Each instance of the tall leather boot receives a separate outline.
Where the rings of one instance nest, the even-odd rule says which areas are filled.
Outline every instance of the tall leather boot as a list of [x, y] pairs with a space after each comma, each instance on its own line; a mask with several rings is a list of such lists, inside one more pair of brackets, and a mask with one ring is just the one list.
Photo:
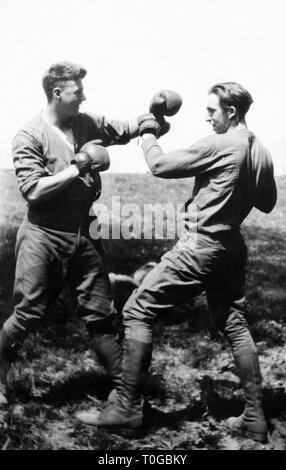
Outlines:
[[228, 418], [227, 424], [230, 429], [256, 441], [264, 443], [267, 442], [267, 425], [262, 405], [262, 397], [261, 376], [257, 353], [248, 353], [242, 355], [236, 356], [235, 360], [245, 397], [245, 409], [241, 416]]
[[5, 407], [8, 403], [8, 399], [7, 401], [6, 395], [7, 375], [10, 369], [11, 363], [14, 355], [12, 350], [13, 342], [11, 338], [7, 335], [6, 331], [2, 328], [0, 335], [0, 407]]
[[121, 381], [120, 385], [116, 387], [117, 396], [114, 402], [109, 404], [102, 412], [97, 411], [92, 413], [79, 413], [76, 418], [83, 423], [103, 429], [112, 430], [131, 437], [142, 431], [143, 427], [142, 394], [142, 390], [147, 378], [148, 370], [151, 361], [152, 351], [152, 345], [132, 339], [126, 339], [124, 346], [124, 355], [122, 369]]
[[[113, 387], [115, 387], [120, 384], [120, 380], [122, 367], [122, 357], [121, 348], [117, 338], [116, 331], [111, 321], [107, 320], [95, 322], [88, 326], [88, 330], [91, 337], [90, 347], [93, 350], [111, 378]], [[111, 391], [111, 401], [113, 395]]]

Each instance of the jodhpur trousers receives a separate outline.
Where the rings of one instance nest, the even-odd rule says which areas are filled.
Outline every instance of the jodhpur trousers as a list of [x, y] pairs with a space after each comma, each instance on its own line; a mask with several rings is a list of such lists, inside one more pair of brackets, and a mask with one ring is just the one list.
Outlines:
[[161, 261], [145, 278], [139, 288], [135, 290], [125, 305], [123, 312], [126, 338], [134, 339], [147, 343], [152, 343], [152, 324], [157, 314], [163, 314], [176, 305], [183, 304], [204, 291], [206, 291], [208, 303], [217, 327], [225, 333], [231, 344], [234, 355], [257, 352], [250, 333], [245, 316], [245, 269], [247, 258], [247, 248], [239, 231], [233, 233], [229, 232], [223, 235], [210, 236], [198, 233], [190, 237], [188, 241], [184, 243], [178, 242], [172, 250], [163, 255]]
[[14, 313], [4, 322], [4, 327], [10, 337], [15, 341], [21, 341], [46, 315], [49, 310], [54, 304], [63, 286], [63, 283], [68, 281], [76, 295], [78, 307], [78, 314], [87, 322], [91, 322], [104, 319], [113, 313], [113, 301], [109, 279], [105, 266], [102, 246], [100, 241], [92, 242], [86, 235], [73, 233], [56, 231], [35, 225], [25, 220], [18, 232], [16, 247], [16, 268], [14, 288]]

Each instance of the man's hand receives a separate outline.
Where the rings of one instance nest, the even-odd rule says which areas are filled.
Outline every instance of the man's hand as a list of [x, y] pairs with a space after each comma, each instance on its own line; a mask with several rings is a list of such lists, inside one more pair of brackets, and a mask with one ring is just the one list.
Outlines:
[[147, 113], [138, 117], [139, 133], [141, 137], [145, 134], [152, 134], [157, 138], [158, 138], [165, 134], [169, 131], [170, 127], [169, 123], [165, 121], [164, 117], [162, 116], [158, 119], [151, 113]]
[[79, 176], [83, 176], [91, 170], [96, 171], [104, 171], [108, 169], [110, 165], [110, 160], [109, 155], [106, 149], [101, 145], [97, 142], [103, 142], [98, 140], [94, 140], [84, 144], [79, 153], [76, 154], [74, 160], [72, 161], [77, 167], [79, 171]]

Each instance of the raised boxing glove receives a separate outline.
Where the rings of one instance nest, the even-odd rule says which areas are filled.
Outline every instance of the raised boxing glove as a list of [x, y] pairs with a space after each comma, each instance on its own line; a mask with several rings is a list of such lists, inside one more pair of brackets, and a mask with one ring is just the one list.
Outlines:
[[150, 103], [149, 109], [150, 113], [152, 113], [156, 116], [172, 116], [178, 112], [182, 104], [182, 97], [176, 92], [172, 90], [165, 89], [155, 94]]
[[138, 117], [139, 133], [140, 137], [141, 136], [146, 133], [150, 133], [154, 135], [156, 138], [160, 137], [168, 132], [170, 128], [170, 124], [169, 123], [165, 121], [164, 117], [162, 116], [158, 119], [151, 113], [147, 113]]

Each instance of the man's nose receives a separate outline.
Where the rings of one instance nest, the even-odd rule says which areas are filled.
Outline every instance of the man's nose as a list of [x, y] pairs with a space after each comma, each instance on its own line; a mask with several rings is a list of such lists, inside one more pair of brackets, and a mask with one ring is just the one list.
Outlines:
[[207, 114], [205, 118], [206, 122], [210, 122], [211, 121], [211, 117]]
[[86, 98], [84, 94], [82, 94], [81, 100], [82, 102], [86, 100]]

